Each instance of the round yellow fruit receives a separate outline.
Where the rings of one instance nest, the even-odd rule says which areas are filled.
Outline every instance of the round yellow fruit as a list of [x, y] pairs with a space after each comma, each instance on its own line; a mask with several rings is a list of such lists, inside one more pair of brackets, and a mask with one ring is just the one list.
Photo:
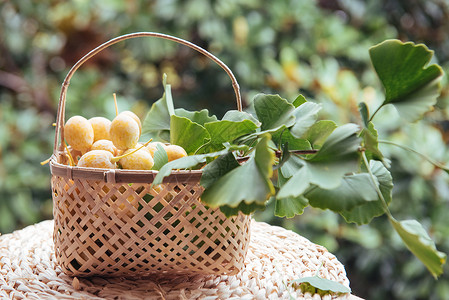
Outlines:
[[125, 156], [119, 160], [119, 162], [123, 169], [145, 170], [149, 170], [153, 167], [154, 163], [153, 159], [150, 153], [144, 147], [131, 154], [128, 154], [136, 149], [129, 149], [125, 151], [121, 156]]
[[105, 150], [111, 152], [114, 156], [118, 155], [118, 150], [110, 140], [102, 139], [93, 143], [91, 150]]
[[79, 160], [77, 166], [81, 167], [111, 169], [115, 169], [116, 167], [116, 163], [112, 161], [114, 157], [112, 153], [108, 151], [104, 150], [93, 150], [84, 154]]
[[64, 137], [68, 144], [74, 149], [83, 152], [89, 151], [94, 141], [94, 132], [93, 128], [91, 124], [88, 120], [81, 116], [73, 116], [65, 123], [64, 128]]
[[141, 122], [139, 117], [134, 113], [130, 111], [124, 111], [120, 113], [123, 114], [124, 114], [129, 116], [135, 120], [139, 127], [139, 135], [141, 134], [142, 128]]
[[164, 148], [166, 152], [168, 157], [168, 161], [172, 161], [183, 157], [186, 157], [187, 155], [186, 151], [180, 146], [176, 145], [169, 145]]
[[133, 148], [137, 145], [140, 135], [139, 127], [136, 121], [131, 117], [126, 114], [122, 113], [115, 117], [111, 124], [110, 131], [110, 138], [114, 145], [120, 150], [124, 150], [128, 149]]
[[146, 147], [151, 154], [153, 158], [154, 157], [154, 153], [155, 153], [157, 149], [157, 145], [161, 145], [165, 150], [166, 145], [160, 142], [153, 142], [149, 143]]
[[88, 120], [91, 124], [93, 128], [94, 132], [94, 142], [100, 140], [109, 140], [110, 138], [109, 132], [111, 124], [111, 121], [106, 118], [102, 117], [94, 117]]

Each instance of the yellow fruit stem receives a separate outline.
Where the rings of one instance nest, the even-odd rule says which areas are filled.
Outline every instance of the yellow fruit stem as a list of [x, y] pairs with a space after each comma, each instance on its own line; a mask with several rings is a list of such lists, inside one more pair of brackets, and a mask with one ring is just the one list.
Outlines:
[[116, 163], [117, 162], [121, 159], [132, 154], [136, 152], [144, 147], [146, 147], [152, 140], [151, 138], [150, 140], [138, 148], [128, 153], [118, 156], [112, 158], [111, 161], [112, 163]]
[[116, 93], [113, 93], [114, 102], [115, 104], [116, 116], [118, 116], [118, 106], [116, 97]]
[[75, 166], [76, 165], [74, 160], [72, 156], [70, 151], [69, 150], [67, 145], [65, 141], [64, 142], [64, 147], [67, 153], [65, 154], [68, 156], [69, 160], [71, 166]]
[[49, 163], [49, 162], [51, 159], [51, 157], [39, 163], [42, 165], [46, 165], [45, 164]]

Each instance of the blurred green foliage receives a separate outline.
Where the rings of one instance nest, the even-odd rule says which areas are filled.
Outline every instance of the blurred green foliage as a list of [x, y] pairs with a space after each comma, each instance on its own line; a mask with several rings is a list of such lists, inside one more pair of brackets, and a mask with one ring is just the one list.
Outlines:
[[[54, 133], [53, 126], [61, 84], [70, 67], [89, 50], [109, 39], [125, 33], [140, 31], [154, 31], [171, 34], [188, 40], [211, 51], [233, 70], [240, 84], [246, 106], [250, 107], [253, 96], [258, 92], [277, 93], [289, 99], [302, 92], [307, 99], [325, 104], [321, 118], [333, 119], [339, 124], [361, 121], [355, 119], [358, 103], [363, 100], [373, 109], [382, 102], [382, 89], [369, 62], [368, 48], [388, 38], [396, 38], [424, 43], [436, 52], [436, 61], [447, 71], [449, 67], [449, 7], [444, 1], [358, 0], [288, 0], [284, 1], [228, 0], [218, 1], [198, 0], [120, 1], [116, 0], [38, 1], [0, 1], [0, 232], [4, 233], [51, 217], [52, 211], [49, 169], [38, 164], [52, 154]], [[81, 114], [86, 117], [99, 116], [113, 117], [115, 112], [111, 94], [117, 92], [120, 110], [131, 109], [143, 117], [148, 108], [162, 93], [161, 75], [166, 72], [174, 91], [175, 106], [194, 110], [205, 108], [220, 116], [227, 110], [235, 107], [232, 87], [225, 73], [205, 58], [189, 49], [170, 42], [156, 39], [138, 39], [118, 44], [100, 53], [79, 70], [72, 79], [67, 98], [67, 116]], [[316, 243], [324, 245], [345, 264], [353, 292], [368, 299], [445, 299], [449, 294], [449, 270], [446, 265], [444, 275], [436, 282], [422, 264], [409, 253], [390, 228], [385, 217], [376, 218], [369, 226], [348, 225], [337, 214], [308, 208], [303, 215], [292, 219], [273, 218], [273, 209], [256, 214], [256, 218], [294, 230]], [[414, 218], [424, 225], [442, 252], [449, 253], [449, 176], [411, 153], [386, 145], [380, 145], [391, 161], [395, 185], [391, 210], [398, 219]], [[435, 111], [429, 114], [419, 124], [409, 125], [399, 119], [395, 111], [387, 109], [376, 116], [375, 122], [381, 138], [407, 145], [440, 162], [448, 164], [449, 120], [447, 77]]]

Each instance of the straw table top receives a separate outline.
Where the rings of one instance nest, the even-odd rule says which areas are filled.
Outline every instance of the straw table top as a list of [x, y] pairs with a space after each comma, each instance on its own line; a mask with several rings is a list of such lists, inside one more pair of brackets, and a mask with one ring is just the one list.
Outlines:
[[301, 289], [295, 289], [289, 281], [302, 277], [313, 276], [318, 272], [319, 276], [339, 282], [346, 286], [349, 286], [344, 267], [336, 258], [323, 247], [312, 243], [294, 232], [260, 222], [252, 221], [251, 230], [251, 239], [244, 269], [236, 276], [215, 276], [185, 275], [168, 278], [155, 276], [137, 279], [90, 277], [92, 278], [73, 278], [64, 274], [56, 264], [52, 237], [54, 221], [44, 221], [39, 223], [0, 237], [0, 299], [211, 299], [361, 299], [348, 294], [339, 296], [302, 294]]

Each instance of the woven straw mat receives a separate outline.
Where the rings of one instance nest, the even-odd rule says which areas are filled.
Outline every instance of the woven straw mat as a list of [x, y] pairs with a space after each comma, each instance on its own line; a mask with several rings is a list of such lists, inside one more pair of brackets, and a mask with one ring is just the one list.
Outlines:
[[62, 273], [60, 268], [56, 265], [52, 236], [54, 221], [44, 221], [39, 223], [0, 237], [0, 299], [212, 299], [352, 299], [350, 295], [335, 296], [326, 295], [321, 298], [318, 294], [303, 293], [287, 282], [301, 277], [314, 276], [319, 271], [319, 276], [339, 282], [346, 286], [349, 286], [344, 267], [336, 258], [323, 247], [314, 244], [297, 234], [279, 227], [269, 225], [265, 223], [253, 221], [251, 227], [251, 239], [244, 269], [235, 276], [210, 276], [187, 275], [170, 278], [161, 278], [155, 277], [130, 280], [122, 278], [72, 278]]

